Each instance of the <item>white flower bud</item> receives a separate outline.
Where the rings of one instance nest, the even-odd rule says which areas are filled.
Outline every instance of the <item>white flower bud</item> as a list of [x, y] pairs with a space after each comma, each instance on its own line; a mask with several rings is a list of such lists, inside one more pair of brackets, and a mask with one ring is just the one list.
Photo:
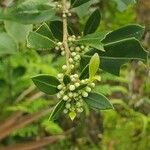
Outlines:
[[57, 75], [59, 79], [63, 78], [63, 74], [59, 74]]
[[57, 50], [61, 49], [57, 46], [55, 48], [55, 50], [59, 51]]
[[74, 65], [70, 65], [71, 69], [74, 69]]
[[71, 35], [73, 36], [71, 37], [75, 39], [77, 37], [75, 35]]
[[90, 85], [91, 87], [95, 87], [95, 83], [91, 83]]
[[76, 105], [77, 107], [81, 107], [83, 105], [79, 102], [77, 102]]
[[64, 91], [61, 90], [59, 93], [61, 96], [64, 95]]
[[71, 99], [73, 97], [73, 93], [71, 92], [70, 91], [68, 95]]
[[75, 54], [77, 53], [73, 52], [71, 54], [73, 57], [77, 55]]
[[66, 110], [65, 108], [63, 111], [64, 114], [67, 114], [68, 112], [67, 108]]
[[75, 51], [76, 50], [78, 52], [81, 50], [80, 47], [76, 47]]
[[64, 56], [65, 54], [64, 50], [62, 53], [61, 51], [61, 55]]
[[67, 101], [69, 98], [66, 94], [63, 98], [64, 101]]
[[77, 108], [77, 112], [81, 113], [82, 111], [83, 113], [83, 108]]
[[68, 41], [72, 42], [70, 41], [72, 41], [72, 37], [68, 37]]
[[80, 36], [76, 37], [79, 39], [82, 37]]
[[75, 86], [74, 85], [70, 85], [69, 88], [70, 91], [74, 91], [75, 90]]
[[64, 51], [66, 49], [63, 47], [61, 47], [61, 50]]
[[78, 61], [79, 59], [76, 55], [74, 58], [75, 61]]
[[63, 70], [67, 70], [67, 66], [65, 65], [63, 65], [62, 68]]
[[61, 97], [61, 96], [58, 92], [57, 97], [59, 100]]
[[71, 58], [69, 58], [69, 62], [72, 63], [73, 61], [73, 59]]
[[58, 42], [57, 44], [58, 46], [62, 46], [62, 42]]
[[88, 97], [88, 93], [84, 91], [82, 93], [83, 98], [84, 97]]
[[78, 74], [74, 74], [74, 77], [77, 78], [79, 77]]
[[84, 84], [87, 82], [85, 80], [81, 80], [81, 83]]
[[71, 108], [71, 104], [69, 103], [68, 103], [64, 106], [68, 109]]
[[91, 92], [91, 88], [90, 87], [86, 87], [86, 89], [85, 89], [87, 92]]
[[72, 16], [72, 15], [69, 11], [68, 16]]
[[65, 18], [66, 18], [66, 14], [64, 12], [62, 17]]
[[83, 45], [81, 45], [81, 49], [84, 49], [86, 47]]
[[63, 88], [63, 85], [61, 84], [56, 87], [60, 90]]
[[74, 51], [75, 48], [74, 47], [70, 47], [70, 51]]
[[78, 82], [74, 84], [77, 88], [78, 87], [80, 86], [80, 82], [79, 84]]
[[78, 93], [73, 93], [73, 96], [74, 98], [78, 96]]

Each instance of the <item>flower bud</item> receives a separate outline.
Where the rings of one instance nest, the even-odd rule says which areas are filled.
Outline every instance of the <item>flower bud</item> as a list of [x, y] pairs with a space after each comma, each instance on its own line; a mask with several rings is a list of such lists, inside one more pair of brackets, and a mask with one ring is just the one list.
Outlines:
[[63, 98], [64, 101], [67, 101], [69, 98], [66, 94]]
[[67, 70], [67, 66], [65, 65], [63, 65], [62, 68], [63, 70]]
[[75, 86], [74, 85], [70, 85], [69, 88], [70, 91], [74, 91], [75, 90]]
[[84, 91], [82, 93], [83, 98], [84, 97], [88, 97], [88, 93]]
[[60, 90], [63, 88], [63, 85], [61, 84], [56, 87]]
[[55, 49], [56, 50], [58, 51], [60, 48], [56, 46]]
[[64, 106], [68, 109], [72, 106], [70, 105], [72, 104], [68, 103]]
[[73, 59], [71, 58], [69, 58], [69, 62], [72, 63], [73, 61]]
[[75, 51], [76, 50], [78, 52], [81, 50], [80, 47], [76, 47]]
[[73, 97], [73, 93], [71, 92], [70, 91], [68, 95], [71, 99]]
[[58, 92], [57, 97], [59, 100], [61, 97], [61, 96]]
[[65, 108], [63, 111], [64, 114], [67, 114], [68, 112], [67, 108], [66, 110]]
[[71, 69], [74, 69], [74, 65], [70, 65]]
[[62, 46], [62, 42], [58, 42], [57, 44], [58, 46]]
[[90, 87], [86, 87], [86, 89], [85, 89], [87, 92], [91, 92], [91, 88]]
[[81, 86], [80, 85], [80, 83], [76, 82], [74, 85], [77, 87]]
[[90, 85], [91, 87], [95, 87], [95, 83], [91, 83]]
[[73, 57], [77, 55], [75, 54], [77, 53], [73, 52], [71, 54]]
[[59, 79], [63, 78], [63, 74], [59, 74], [57, 75]]
[[61, 52], [61, 55], [64, 56], [65, 55], [65, 51]]

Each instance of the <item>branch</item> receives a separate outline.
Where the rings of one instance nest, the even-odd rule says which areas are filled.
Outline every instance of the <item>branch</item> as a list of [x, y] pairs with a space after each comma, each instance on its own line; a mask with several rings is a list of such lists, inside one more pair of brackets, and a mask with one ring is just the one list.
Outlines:
[[63, 44], [65, 49], [66, 55], [66, 60], [67, 70], [68, 74], [70, 71], [70, 67], [69, 62], [70, 52], [68, 44], [68, 36], [67, 21], [67, 17], [64, 12], [67, 10], [67, 4], [66, 0], [62, 0], [63, 8]]

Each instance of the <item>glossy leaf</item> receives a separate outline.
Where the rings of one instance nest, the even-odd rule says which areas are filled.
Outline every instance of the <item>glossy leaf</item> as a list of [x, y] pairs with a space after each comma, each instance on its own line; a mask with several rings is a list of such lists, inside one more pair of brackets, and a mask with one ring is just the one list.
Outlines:
[[88, 97], [84, 98], [84, 100], [88, 105], [90, 107], [96, 109], [102, 110], [113, 109], [113, 107], [109, 100], [103, 95], [99, 93], [90, 93]]
[[57, 103], [57, 104], [53, 110], [51, 114], [49, 119], [55, 121], [53, 120], [57, 120], [61, 114], [62, 114], [64, 109], [65, 109], [65, 104], [67, 103], [63, 100], [61, 100], [61, 101]]
[[36, 32], [30, 32], [29, 36], [28, 37], [28, 46], [35, 49], [41, 50], [45, 50], [54, 48], [56, 45], [56, 43], [47, 37], [40, 34]]
[[78, 7], [83, 4], [89, 2], [91, 0], [71, 0], [71, 7], [74, 7], [72, 8], [77, 7]]
[[0, 55], [15, 54], [17, 51], [17, 45], [12, 37], [10, 37], [7, 33], [3, 32], [4, 33], [0, 33]]
[[14, 38], [17, 43], [21, 43], [26, 42], [26, 39], [29, 34], [30, 31], [32, 31], [33, 25], [25, 25], [12, 21], [5, 21], [4, 24], [5, 24], [5, 28], [8, 34], [13, 38]]
[[39, 89], [40, 90], [45, 93], [51, 95], [58, 93], [59, 91], [57, 88], [57, 87], [60, 83], [58, 79], [52, 76], [48, 75], [40, 75], [33, 77], [32, 80], [34, 83]]
[[64, 84], [66, 85], [70, 83], [71, 81], [70, 77], [67, 75], [65, 75], [63, 79]]
[[49, 38], [50, 39], [55, 40], [55, 39], [51, 30], [47, 24], [45, 23], [44, 23], [35, 31], [38, 33]]
[[132, 38], [133, 37], [140, 40], [142, 37], [144, 33], [144, 29], [145, 31], [144, 27], [143, 27], [139, 25], [129, 25], [125, 26], [113, 31], [106, 35], [106, 38], [101, 42], [105, 44], [121, 40], [128, 38]]
[[55, 38], [61, 41], [63, 38], [63, 23], [60, 21], [54, 21], [50, 22], [49, 26]]
[[93, 79], [95, 76], [97, 71], [98, 71], [100, 63], [100, 59], [98, 54], [96, 53], [91, 57], [89, 65], [89, 79], [92, 80], [93, 80]]
[[90, 34], [95, 32], [99, 26], [101, 19], [101, 15], [99, 10], [98, 9], [94, 11], [87, 21], [85, 27], [84, 31], [84, 35]]
[[77, 44], [80, 44], [83, 45], [81, 44], [85, 45], [98, 49], [104, 51], [103, 44], [100, 42], [106, 37], [107, 33], [92, 33], [94, 34], [89, 34], [84, 36], [77, 40], [76, 39]]
[[[103, 69], [103, 70], [115, 75], [119, 75], [120, 69], [122, 65], [128, 62], [130, 61], [128, 60], [139, 60], [145, 62], [147, 58], [147, 53], [144, 49], [139, 42], [139, 41], [134, 38], [130, 38], [120, 41], [108, 44], [104, 46], [105, 52], [100, 51], [95, 49], [94, 51], [94, 49], [86, 53], [85, 57], [84, 58], [84, 66], [85, 68], [93, 54], [98, 53], [101, 59], [101, 61], [100, 68]], [[88, 72], [83, 72], [85, 77], [86, 73], [88, 74]]]
[[48, 0], [26, 0], [28, 1], [23, 1], [23, 2], [16, 6], [13, 6], [4, 10], [1, 9], [0, 12], [0, 19], [7, 20], [15, 21], [18, 22], [26, 24], [30, 24], [43, 22], [49, 20], [53, 20], [53, 19], [55, 15], [55, 11], [52, 7], [47, 4], [50, 1]]

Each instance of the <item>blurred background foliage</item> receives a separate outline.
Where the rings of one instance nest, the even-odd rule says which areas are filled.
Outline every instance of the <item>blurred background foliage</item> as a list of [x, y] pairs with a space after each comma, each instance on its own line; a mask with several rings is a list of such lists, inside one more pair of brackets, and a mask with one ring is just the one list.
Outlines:
[[[48, 121], [49, 115], [52, 108], [56, 103], [56, 97], [44, 95], [36, 89], [31, 81], [31, 77], [39, 73], [50, 74], [56, 76], [61, 69], [61, 64], [65, 61], [55, 51], [45, 51], [43, 52], [35, 51], [26, 47], [26, 35], [32, 28], [36, 29], [39, 25], [28, 25], [24, 26], [13, 22], [0, 22], [0, 32], [6, 32], [15, 39], [18, 45], [18, 53], [14, 55], [6, 55], [0, 57], [0, 141], [1, 139], [0, 146], [5, 147], [6, 150], [17, 150], [17, 143], [24, 144], [20, 149], [26, 148], [28, 150], [32, 149], [43, 150], [110, 150], [150, 150], [150, 66], [150, 62], [149, 57], [146, 65], [140, 62], [132, 61], [121, 68], [121, 73], [120, 77], [114, 76], [105, 72], [99, 72], [102, 76], [102, 81], [96, 90], [101, 92], [108, 97], [109, 97], [116, 110], [96, 112], [87, 109], [84, 113], [73, 122], [69, 119], [63, 116], [58, 121], [54, 122]], [[102, 21], [98, 31], [108, 30], [113, 30], [124, 25], [138, 22], [146, 27], [145, 35], [143, 38], [143, 46], [150, 50], [150, 0], [139, 0], [137, 4], [138, 5], [130, 6], [125, 10], [119, 2], [115, 0], [94, 0], [95, 3], [89, 9], [90, 2], [78, 8], [78, 16], [74, 15], [70, 21], [70, 23], [77, 32], [81, 31], [86, 20], [90, 12], [96, 7], [100, 8], [102, 15]], [[11, 1], [8, 0], [0, 0], [1, 7], [3, 7]], [[23, 33], [18, 35], [19, 31], [18, 26], [23, 29]]]

